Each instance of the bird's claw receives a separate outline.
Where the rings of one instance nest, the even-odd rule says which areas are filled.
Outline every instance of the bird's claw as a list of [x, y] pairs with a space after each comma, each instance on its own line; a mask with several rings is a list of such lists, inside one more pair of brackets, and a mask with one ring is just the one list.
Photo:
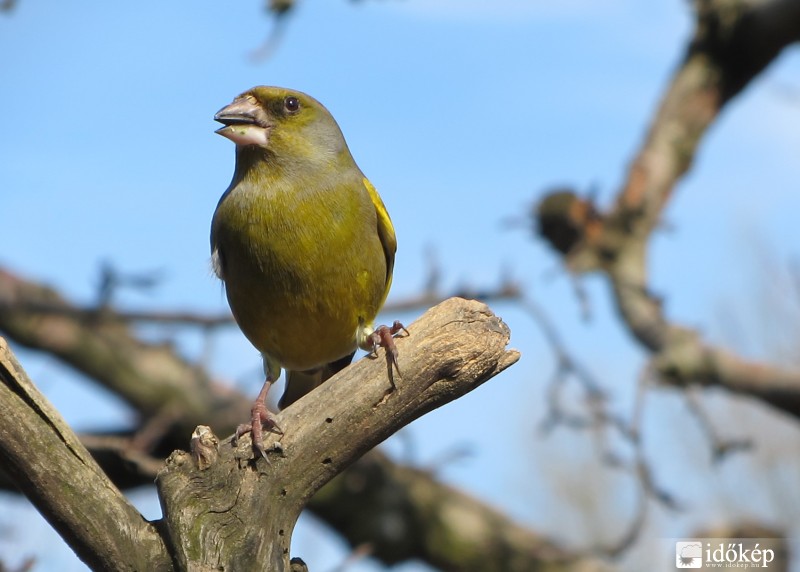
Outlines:
[[267, 451], [263, 441], [263, 431], [266, 427], [268, 431], [283, 435], [284, 433], [277, 423], [276, 416], [268, 410], [264, 402], [259, 399], [253, 405], [251, 412], [251, 422], [246, 424], [239, 425], [235, 431], [232, 443], [237, 446], [239, 438], [243, 435], [249, 432], [251, 433], [252, 447], [255, 453], [261, 456], [269, 463], [267, 455]]
[[407, 336], [409, 332], [400, 321], [395, 320], [391, 327], [384, 325], [377, 327], [370, 335], [368, 339], [372, 350], [373, 355], [377, 356], [377, 351], [379, 347], [383, 347], [386, 351], [390, 379], [394, 386], [393, 377], [393, 368], [397, 371], [398, 375], [402, 376], [397, 359], [398, 353], [394, 339], [396, 335], [402, 332]]

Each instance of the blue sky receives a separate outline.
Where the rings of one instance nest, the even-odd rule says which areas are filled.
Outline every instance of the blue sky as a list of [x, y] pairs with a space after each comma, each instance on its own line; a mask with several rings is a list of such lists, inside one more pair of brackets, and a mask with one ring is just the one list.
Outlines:
[[[504, 229], [503, 220], [523, 216], [545, 187], [560, 184], [597, 188], [601, 203], [612, 198], [691, 31], [687, 3], [673, 0], [489, 1], [302, 1], [274, 54], [255, 64], [247, 54], [260, 46], [271, 27], [259, 3], [42, 3], [20, 0], [16, 9], [0, 18], [0, 104], [6, 118], [0, 134], [0, 263], [35, 279], [54, 283], [77, 302], [93, 301], [100, 261], [110, 260], [122, 271], [162, 270], [164, 281], [154, 293], [121, 293], [120, 302], [130, 308], [181, 308], [209, 312], [226, 309], [224, 297], [208, 266], [208, 228], [215, 204], [231, 178], [233, 145], [214, 134], [213, 114], [240, 92], [256, 84], [282, 85], [306, 91], [324, 103], [338, 120], [357, 162], [381, 193], [396, 225], [399, 243], [392, 298], [415, 294], [426, 281], [426, 252], [433, 247], [444, 277], [444, 287], [495, 285], [507, 269], [551, 315], [571, 348], [611, 391], [617, 407], [626, 413], [643, 357], [616, 322], [604, 282], [591, 276], [584, 281], [592, 303], [593, 321], [581, 322], [578, 304], [556, 258], [521, 229]], [[652, 247], [652, 284], [665, 294], [668, 314], [755, 355], [762, 353], [751, 309], [763, 243], [782, 264], [797, 252], [800, 59], [796, 49], [788, 53], [726, 111], [708, 135], [692, 171], [665, 214], [673, 230], [659, 234]], [[426, 464], [456, 447], [468, 445], [474, 454], [443, 468], [441, 476], [540, 528], [573, 541], [602, 540], [606, 523], [624, 524], [631, 483], [613, 473], [605, 476], [610, 491], [590, 519], [572, 506], [593, 458], [590, 438], [561, 431], [543, 441], [535, 429], [544, 412], [542, 400], [554, 360], [533, 321], [517, 306], [500, 303], [494, 308], [512, 327], [512, 345], [523, 352], [521, 363], [469, 396], [419, 420], [387, 446], [398, 455], [411, 442], [414, 462]], [[677, 535], [722, 513], [775, 513], [767, 501], [737, 501], [747, 466], [710, 471], [703, 457], [703, 437], [691, 422], [676, 435], [675, 419], [690, 418], [678, 395], [661, 391], [647, 417], [647, 439], [654, 457], [682, 458], [688, 442], [697, 448], [694, 478], [667, 460], [657, 467], [667, 486], [690, 497], [697, 509], [688, 516], [653, 524], [652, 537]], [[23, 365], [76, 429], [109, 426], [128, 413], [52, 361], [22, 350]], [[3, 496], [0, 501], [29, 525], [0, 540], [0, 558], [13, 566], [25, 554], [36, 553], [45, 567], [83, 570], [66, 549], [38, 550], [49, 529], [19, 504]], [[260, 375], [258, 355], [233, 328], [216, 338], [211, 359], [214, 373], [256, 395]], [[331, 569], [343, 557], [335, 541], [316, 547], [321, 534], [313, 524], [299, 528], [293, 548], [317, 570]], [[768, 411], [724, 402], [719, 418], [772, 419]], [[734, 340], [721, 324], [720, 315], [735, 314], [747, 334]], [[200, 337], [185, 334], [179, 341], [187, 356], [202, 352]], [[159, 516], [150, 494], [136, 495], [148, 517]], [[797, 431], [783, 423], [786, 446], [799, 447]], [[353, 570], [375, 570], [368, 561]], [[793, 476], [798, 468], [779, 466]]]

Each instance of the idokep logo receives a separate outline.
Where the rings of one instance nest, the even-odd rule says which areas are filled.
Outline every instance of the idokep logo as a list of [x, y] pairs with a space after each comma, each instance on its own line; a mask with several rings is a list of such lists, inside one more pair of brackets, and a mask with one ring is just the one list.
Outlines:
[[719, 568], [760, 569], [769, 569], [776, 556], [775, 543], [770, 539], [744, 538], [746, 539], [696, 538], [675, 542], [675, 565], [677, 569], [698, 569], [707, 570]]
[[698, 569], [703, 567], [703, 547], [701, 542], [697, 541], [686, 541], [682, 542], [676, 542], [676, 568], [693, 568]]

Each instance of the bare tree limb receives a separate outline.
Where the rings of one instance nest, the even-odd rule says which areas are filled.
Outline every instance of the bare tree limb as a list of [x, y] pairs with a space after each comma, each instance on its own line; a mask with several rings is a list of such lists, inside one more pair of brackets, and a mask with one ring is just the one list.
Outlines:
[[[495, 510], [438, 482], [430, 475], [414, 469], [402, 467], [372, 452], [363, 462], [373, 467], [380, 463], [382, 480], [375, 470], [365, 472], [356, 465], [337, 480], [340, 484], [323, 493], [320, 501], [312, 500], [310, 508], [337, 526], [348, 522], [347, 511], [352, 509], [352, 483], [357, 482], [368, 488], [374, 487], [384, 491], [383, 499], [407, 498], [405, 517], [410, 519], [407, 524], [422, 538], [433, 538], [432, 529], [452, 538], [456, 546], [471, 545], [469, 531], [445, 516], [444, 511], [453, 514], [463, 501], [467, 513], [488, 518], [499, 529], [509, 533], [496, 536], [487, 550], [485, 559], [481, 562], [477, 553], [472, 556], [473, 567], [464, 569], [491, 570], [494, 562], [500, 563], [496, 569], [521, 570], [531, 569], [550, 570], [573, 570], [577, 556], [564, 551], [548, 539], [514, 523]], [[129, 485], [152, 480], [152, 473], [158, 461], [131, 444], [137, 435], [129, 432], [116, 435], [88, 436], [95, 457], [121, 481]], [[448, 556], [457, 559], [462, 550], [449, 553], [435, 543], [426, 547], [407, 543], [397, 538], [383, 538], [372, 549], [373, 556], [388, 562], [404, 558], [422, 558], [449, 570], [456, 565], [447, 561]], [[128, 340], [121, 335], [108, 338], [111, 352], [126, 354], [128, 344], [145, 349], [150, 345], [136, 340], [127, 332]], [[350, 526], [342, 525], [340, 530], [353, 545], [364, 543], [353, 531], [358, 529], [357, 517], [364, 516], [350, 513]], [[186, 425], [185, 419], [171, 425], [164, 436], [167, 443], [178, 440], [185, 444], [188, 434], [177, 429]], [[99, 326], [95, 323], [72, 318], [70, 328], [77, 328], [77, 336], [93, 336], [92, 330]], [[522, 545], [530, 547], [523, 554], [521, 564], [510, 568], [503, 568]], [[238, 412], [232, 416], [237, 422], [247, 417], [249, 401], [240, 398]], [[42, 292], [35, 284], [22, 281], [16, 292]], [[381, 512], [391, 510], [384, 501], [372, 510], [371, 519], [379, 519]], [[207, 398], [205, 419], [214, 419], [213, 406], [217, 401]], [[158, 381], [142, 370], [139, 383], [149, 384]], [[5, 320], [13, 322], [20, 318], [0, 311], [0, 328]], [[36, 339], [37, 330], [22, 327], [22, 331]], [[366, 364], [380, 368], [385, 379], [385, 370], [381, 364], [366, 360]], [[421, 333], [412, 331], [413, 337], [401, 344], [416, 342]], [[411, 370], [403, 363], [403, 370], [410, 378]], [[461, 336], [454, 332], [453, 342], [457, 344]], [[451, 505], [434, 499], [453, 499]], [[38, 316], [38, 320], [48, 321], [52, 316]], [[21, 280], [11, 277], [10, 284], [19, 284]], [[436, 357], [440, 352], [430, 350], [429, 355]], [[413, 491], [428, 491], [424, 497]], [[7, 284], [0, 273], [0, 285]], [[341, 483], [348, 483], [346, 495]], [[402, 355], [406, 358], [409, 351], [403, 348]], [[191, 383], [186, 383], [186, 391], [191, 391]], [[234, 422], [226, 427], [227, 432], [234, 427]], [[330, 513], [336, 515], [335, 522], [329, 518]], [[54, 291], [47, 293], [60, 299]], [[122, 388], [123, 399], [128, 397]], [[164, 441], [155, 448], [163, 448]]]
[[794, 0], [695, 0], [696, 19], [695, 30], [682, 63], [674, 75], [643, 144], [632, 164], [626, 181], [613, 209], [607, 216], [620, 234], [617, 238], [628, 244], [633, 238], [643, 241], [659, 222], [661, 213], [679, 180], [689, 169], [705, 133], [727, 103], [744, 88], [788, 45], [800, 39], [800, 4]]
[[[173, 359], [175, 363], [167, 365], [166, 370], [183, 372], [174, 384], [175, 403], [181, 404], [181, 392], [202, 402], [201, 410], [196, 413], [179, 408], [171, 410], [183, 416], [170, 424], [156, 444], [143, 451], [136, 446], [140, 431], [127, 429], [113, 434], [86, 436], [90, 451], [100, 465], [119, 486], [127, 487], [152, 483], [160, 454], [185, 446], [194, 424], [210, 424], [218, 434], [229, 434], [241, 422], [249, 417], [250, 400], [209, 380], [209, 376], [177, 356], [171, 347], [148, 343], [137, 339], [127, 325], [120, 323], [113, 325], [114, 335], [103, 336], [106, 327], [69, 310], [74, 307], [54, 290], [0, 270], [0, 329], [18, 341], [35, 348], [54, 353], [83, 373], [93, 375], [100, 368], [96, 380], [103, 385], [109, 379], [109, 385], [119, 396], [145, 415], [154, 409], [154, 402], [141, 396], [157, 395], [161, 374], [140, 367], [139, 360], [125, 361], [126, 368], [119, 368], [113, 360], [95, 361], [84, 350], [103, 343], [109, 355], [140, 356], [147, 363], [150, 349], [160, 359]], [[384, 458], [381, 463], [390, 476], [396, 471], [405, 473], [403, 479], [390, 478], [381, 483], [363, 482], [364, 487], [382, 487], [386, 492], [384, 498], [407, 498], [414, 528], [420, 536], [430, 537], [429, 528], [437, 528], [457, 545], [471, 542], [461, 538], [459, 529], [442, 528], [449, 521], [439, 512], [445, 508], [436, 504], [413, 506], [419, 499], [400, 487], [414, 486], [414, 472]], [[395, 537], [393, 547], [388, 538], [373, 551], [373, 556], [388, 563], [404, 552], [408, 558], [427, 558], [426, 553], [414, 553], [409, 549], [416, 548]], [[337, 513], [336, 527], [345, 520], [340, 515], [351, 514], [351, 496], [325, 493], [324, 509], [319, 507], [320, 516], [327, 520], [323, 513]], [[428, 476], [420, 486], [421, 490], [430, 489], [433, 497], [454, 498], [449, 487]], [[63, 312], [26, 313], [25, 309], [38, 303], [57, 304], [68, 308]], [[338, 529], [354, 547], [363, 542], [359, 537], [350, 535], [359, 523], [353, 522]], [[56, 343], [51, 338], [59, 331], [64, 335], [90, 340], [88, 344]], [[547, 542], [542, 535], [529, 530], [528, 542], [532, 547]], [[513, 550], [513, 546], [498, 543], [495, 550]], [[376, 508], [373, 518], [377, 518], [380, 510], [388, 508], [385, 503]], [[127, 379], [148, 387], [131, 387]], [[309, 507], [316, 512], [319, 505], [313, 499]], [[163, 407], [150, 417], [157, 417], [164, 411]], [[501, 515], [492, 510], [493, 518], [500, 519]], [[453, 569], [449, 565], [441, 564], [442, 568]], [[374, 472], [365, 475], [379, 478]], [[365, 478], [362, 471], [357, 479]]]
[[[481, 303], [453, 299], [430, 311], [411, 327], [414, 337], [398, 341], [401, 368], [407, 374], [391, 389], [382, 359], [364, 359], [339, 374], [336, 380], [304, 398], [279, 415], [285, 434], [274, 445], [271, 465], [255, 471], [248, 459], [253, 454], [245, 439], [237, 449], [223, 442], [218, 462], [200, 471], [185, 453], [174, 452], [158, 479], [172, 553], [180, 570], [226, 562], [230, 569], [248, 569], [255, 562], [268, 562], [271, 570], [289, 569], [288, 546], [294, 522], [305, 504], [318, 488], [373, 446], [404, 425], [423, 414], [470, 391], [515, 362], [520, 354], [505, 349], [510, 335], [506, 326]], [[3, 372], [7, 397], [1, 400], [0, 449], [13, 477], [55, 523], [67, 522], [62, 534], [70, 541], [85, 531], [77, 550], [89, 564], [105, 569], [168, 569], [168, 555], [157, 533], [117, 492], [72, 433], [31, 387], [15, 380], [23, 374], [17, 363], [9, 361]], [[35, 433], [33, 441], [43, 446], [45, 462], [38, 447], [31, 453], [24, 434], [41, 427], [44, 434]], [[101, 528], [80, 526], [72, 512]], [[131, 561], [131, 554], [137, 554], [141, 560]], [[137, 549], [129, 546], [135, 538]]]
[[569, 191], [557, 190], [544, 199], [536, 214], [539, 219], [540, 231], [564, 256], [569, 267], [577, 272], [601, 270], [610, 278], [619, 315], [633, 336], [653, 355], [652, 368], [663, 380], [676, 385], [717, 385], [758, 398], [800, 418], [800, 371], [751, 362], [703, 342], [698, 332], [670, 322], [664, 314], [660, 298], [650, 289], [647, 273], [647, 244], [676, 185], [690, 167], [704, 134], [726, 104], [790, 44], [800, 40], [800, 2], [793, 0], [695, 0], [696, 28], [683, 60], [674, 75], [643, 144], [632, 163], [625, 182], [610, 211], [602, 214], [590, 199], [582, 199]]
[[165, 544], [154, 526], [147, 522], [110, 481], [60, 416], [36, 389], [10, 351], [4, 339], [0, 338], [0, 451], [0, 465], [19, 488], [48, 519], [84, 562], [98, 570], [170, 570], [172, 566]]
[[370, 449], [414, 419], [474, 389], [518, 360], [518, 352], [505, 350], [510, 336], [509, 329], [482, 304], [453, 298], [432, 309], [410, 327], [411, 336], [397, 341], [403, 378], [395, 381], [395, 389], [387, 378], [384, 359], [363, 359], [342, 371], [320, 389], [309, 394], [278, 415], [278, 423], [284, 432], [279, 441], [273, 436], [267, 442], [270, 464], [259, 458], [254, 468], [249, 465], [253, 453], [247, 438], [234, 449], [227, 440], [220, 446], [219, 461], [202, 471], [182, 451], [172, 455], [157, 480], [173, 552], [181, 569], [253, 569], [288, 570], [291, 532], [303, 506], [319, 488]]

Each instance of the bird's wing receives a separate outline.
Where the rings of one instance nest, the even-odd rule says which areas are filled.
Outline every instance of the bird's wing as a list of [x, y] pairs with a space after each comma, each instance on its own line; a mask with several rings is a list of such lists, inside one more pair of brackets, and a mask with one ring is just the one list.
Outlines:
[[386, 260], [386, 278], [384, 296], [384, 302], [391, 285], [394, 262], [397, 246], [397, 242], [394, 228], [387, 210], [375, 187], [364, 177], [363, 182], [365, 187], [376, 210], [377, 218], [377, 229]]

